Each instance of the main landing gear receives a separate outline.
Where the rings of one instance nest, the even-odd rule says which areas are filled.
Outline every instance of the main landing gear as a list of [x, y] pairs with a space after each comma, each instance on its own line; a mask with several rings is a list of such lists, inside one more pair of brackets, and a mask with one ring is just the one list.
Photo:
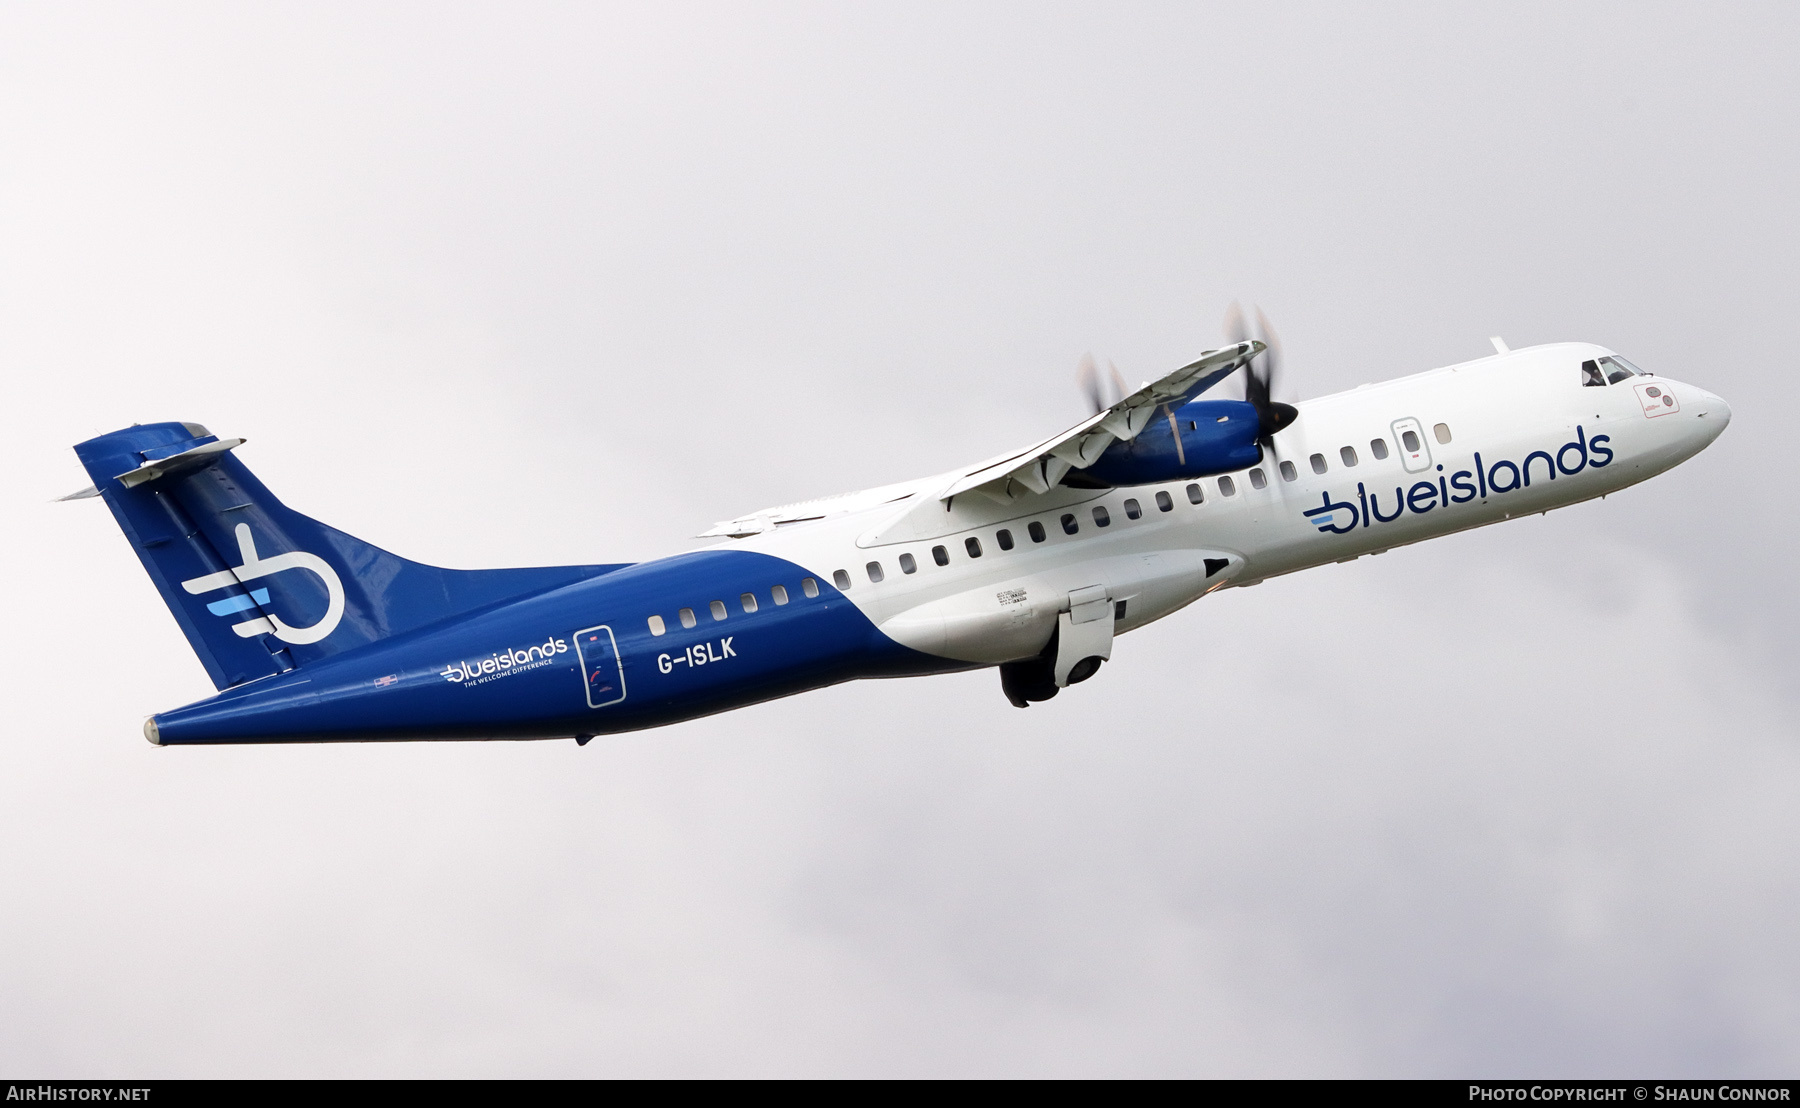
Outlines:
[[1057, 624], [1045, 648], [1033, 658], [1003, 664], [999, 667], [1003, 691], [1010, 703], [1019, 708], [1029, 707], [1029, 703], [1051, 699], [1065, 686], [1081, 683], [1094, 675], [1110, 657], [1115, 619], [1122, 617], [1122, 603], [1116, 608], [1103, 585], [1072, 592], [1070, 610], [1059, 614]]

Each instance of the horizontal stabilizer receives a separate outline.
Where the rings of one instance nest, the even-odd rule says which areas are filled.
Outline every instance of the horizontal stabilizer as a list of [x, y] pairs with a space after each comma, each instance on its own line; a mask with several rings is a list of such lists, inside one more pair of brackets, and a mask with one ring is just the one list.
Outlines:
[[117, 480], [128, 489], [166, 476], [197, 470], [213, 463], [217, 456], [248, 441], [241, 438], [209, 442], [156, 460], [147, 460], [132, 470], [117, 475]]

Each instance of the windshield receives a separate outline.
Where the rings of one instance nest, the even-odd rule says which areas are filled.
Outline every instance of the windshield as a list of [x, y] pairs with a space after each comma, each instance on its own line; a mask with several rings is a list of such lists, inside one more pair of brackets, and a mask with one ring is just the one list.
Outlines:
[[1611, 384], [1626, 380], [1632, 376], [1645, 375], [1643, 371], [1622, 357], [1615, 355], [1599, 359], [1599, 366], [1604, 373], [1607, 382]]
[[1582, 386], [1587, 387], [1601, 387], [1627, 380], [1635, 376], [1649, 376], [1646, 373], [1627, 360], [1616, 355], [1582, 362]]

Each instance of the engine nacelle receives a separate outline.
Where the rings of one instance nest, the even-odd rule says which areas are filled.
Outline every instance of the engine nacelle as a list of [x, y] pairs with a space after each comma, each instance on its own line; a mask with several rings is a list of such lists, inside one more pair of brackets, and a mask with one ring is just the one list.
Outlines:
[[1248, 402], [1233, 400], [1197, 400], [1171, 412], [1163, 411], [1133, 439], [1112, 444], [1095, 463], [1083, 469], [1070, 471], [1061, 482], [1066, 486], [1093, 488], [1139, 485], [1194, 478], [1241, 469], [1256, 464], [1262, 457], [1257, 441], [1259, 422], [1256, 409]]

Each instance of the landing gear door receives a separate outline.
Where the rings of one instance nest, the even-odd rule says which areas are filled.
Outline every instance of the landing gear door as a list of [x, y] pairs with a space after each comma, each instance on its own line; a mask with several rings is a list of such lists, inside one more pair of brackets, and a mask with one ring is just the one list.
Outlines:
[[1406, 471], [1413, 473], [1429, 470], [1433, 464], [1422, 424], [1415, 418], [1409, 417], [1394, 421], [1391, 426], [1399, 456]]
[[1062, 687], [1084, 680], [1098, 668], [1098, 662], [1089, 659], [1109, 660], [1114, 631], [1114, 606], [1106, 585], [1096, 585], [1072, 591], [1069, 597], [1070, 609], [1058, 615], [1057, 649], [1054, 667], [1055, 686]]

